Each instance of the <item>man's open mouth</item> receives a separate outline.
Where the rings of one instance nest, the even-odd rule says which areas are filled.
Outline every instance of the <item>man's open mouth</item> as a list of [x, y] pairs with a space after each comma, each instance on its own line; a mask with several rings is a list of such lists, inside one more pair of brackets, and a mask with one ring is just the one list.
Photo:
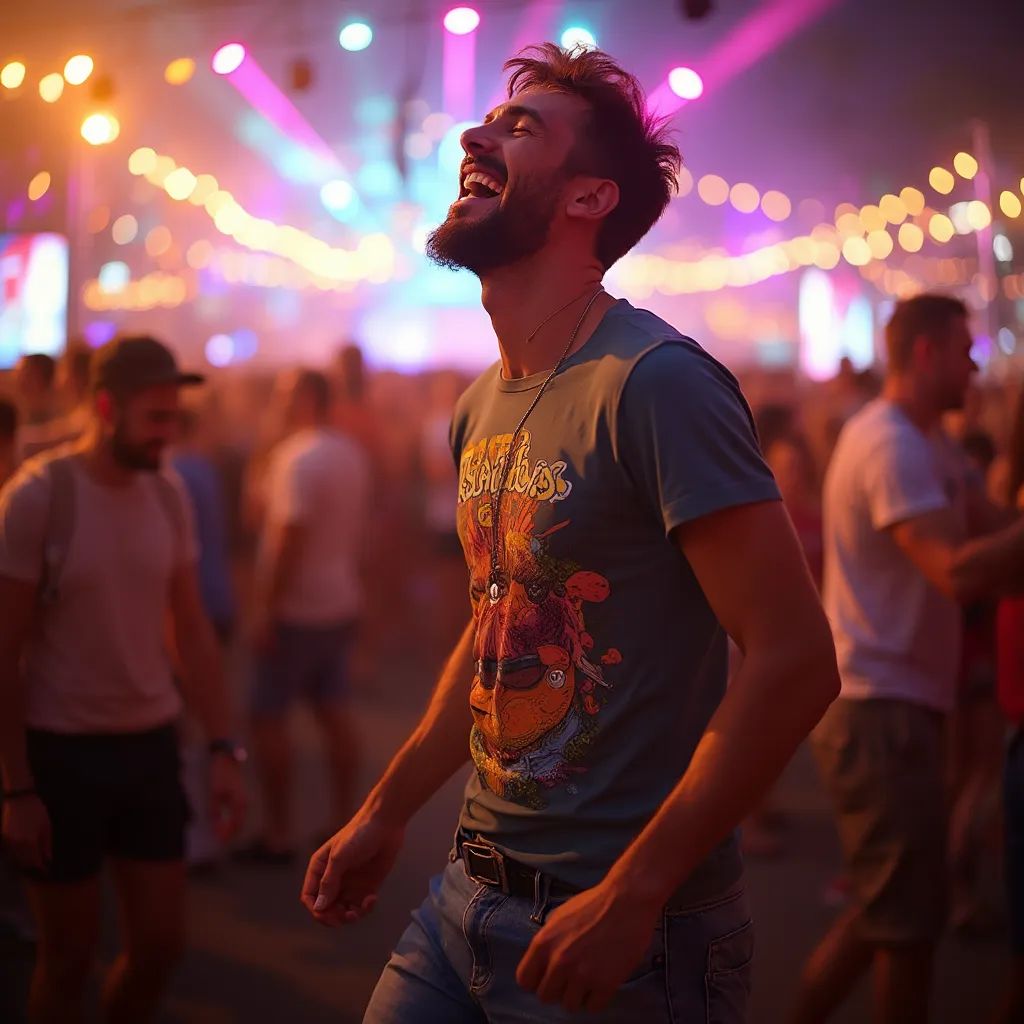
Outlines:
[[459, 202], [470, 198], [483, 199], [494, 199], [501, 195], [504, 189], [504, 183], [489, 173], [477, 170], [473, 170], [462, 178], [460, 186]]

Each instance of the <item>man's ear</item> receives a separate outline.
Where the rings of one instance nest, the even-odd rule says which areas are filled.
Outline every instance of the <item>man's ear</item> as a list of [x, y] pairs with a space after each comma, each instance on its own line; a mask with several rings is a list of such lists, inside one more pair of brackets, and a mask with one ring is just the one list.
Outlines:
[[96, 393], [94, 403], [94, 407], [97, 414], [101, 421], [105, 424], [111, 423], [114, 417], [114, 400], [112, 394], [108, 391], [102, 390]]
[[601, 220], [608, 216], [619, 204], [619, 188], [616, 182], [606, 178], [594, 178], [580, 177], [574, 181], [570, 191], [566, 212], [569, 217], [590, 220]]

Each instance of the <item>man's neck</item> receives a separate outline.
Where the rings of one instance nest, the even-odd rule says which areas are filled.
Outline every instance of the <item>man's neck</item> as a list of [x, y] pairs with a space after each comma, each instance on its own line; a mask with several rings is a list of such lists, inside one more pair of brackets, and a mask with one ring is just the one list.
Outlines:
[[137, 472], [121, 465], [115, 458], [109, 442], [97, 431], [93, 430], [85, 439], [76, 446], [83, 460], [86, 470], [95, 481], [106, 486], [119, 487], [129, 486], [134, 479]]
[[941, 421], [942, 411], [924, 396], [912, 380], [904, 377], [891, 376], [886, 379], [882, 396], [888, 401], [898, 407], [908, 419], [924, 433], [930, 433]]
[[[491, 320], [499, 344], [503, 378], [510, 379], [526, 377], [552, 368], [565, 351], [573, 330], [579, 322], [588, 301], [599, 292], [603, 271], [596, 261], [573, 266], [571, 259], [558, 252], [547, 251], [531, 258], [488, 274], [482, 281], [482, 302]], [[576, 336], [572, 351], [578, 350], [589, 338], [605, 313], [615, 300], [603, 294], [592, 305]], [[566, 303], [571, 303], [537, 331], [544, 320]]]

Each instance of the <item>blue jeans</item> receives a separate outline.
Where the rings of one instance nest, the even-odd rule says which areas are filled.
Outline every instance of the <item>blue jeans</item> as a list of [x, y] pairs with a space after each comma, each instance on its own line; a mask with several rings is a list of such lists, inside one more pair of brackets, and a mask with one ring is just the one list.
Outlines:
[[710, 904], [663, 913], [644, 959], [604, 1012], [575, 1014], [543, 1003], [517, 986], [514, 971], [545, 917], [559, 902], [510, 897], [491, 887], [477, 884], [466, 875], [462, 860], [456, 860], [431, 881], [428, 897], [417, 911], [381, 975], [362, 1024], [668, 1024], [743, 1024], [747, 1019], [753, 955], [753, 925], [744, 892], [737, 888]]

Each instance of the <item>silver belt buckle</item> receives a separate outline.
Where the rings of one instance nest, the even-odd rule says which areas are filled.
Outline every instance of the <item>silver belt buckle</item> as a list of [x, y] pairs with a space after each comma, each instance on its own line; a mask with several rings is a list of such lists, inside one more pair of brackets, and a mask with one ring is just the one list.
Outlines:
[[467, 874], [472, 880], [482, 884], [496, 886], [506, 893], [508, 892], [507, 876], [504, 855], [495, 847], [478, 842], [464, 841], [462, 845], [462, 852]]

